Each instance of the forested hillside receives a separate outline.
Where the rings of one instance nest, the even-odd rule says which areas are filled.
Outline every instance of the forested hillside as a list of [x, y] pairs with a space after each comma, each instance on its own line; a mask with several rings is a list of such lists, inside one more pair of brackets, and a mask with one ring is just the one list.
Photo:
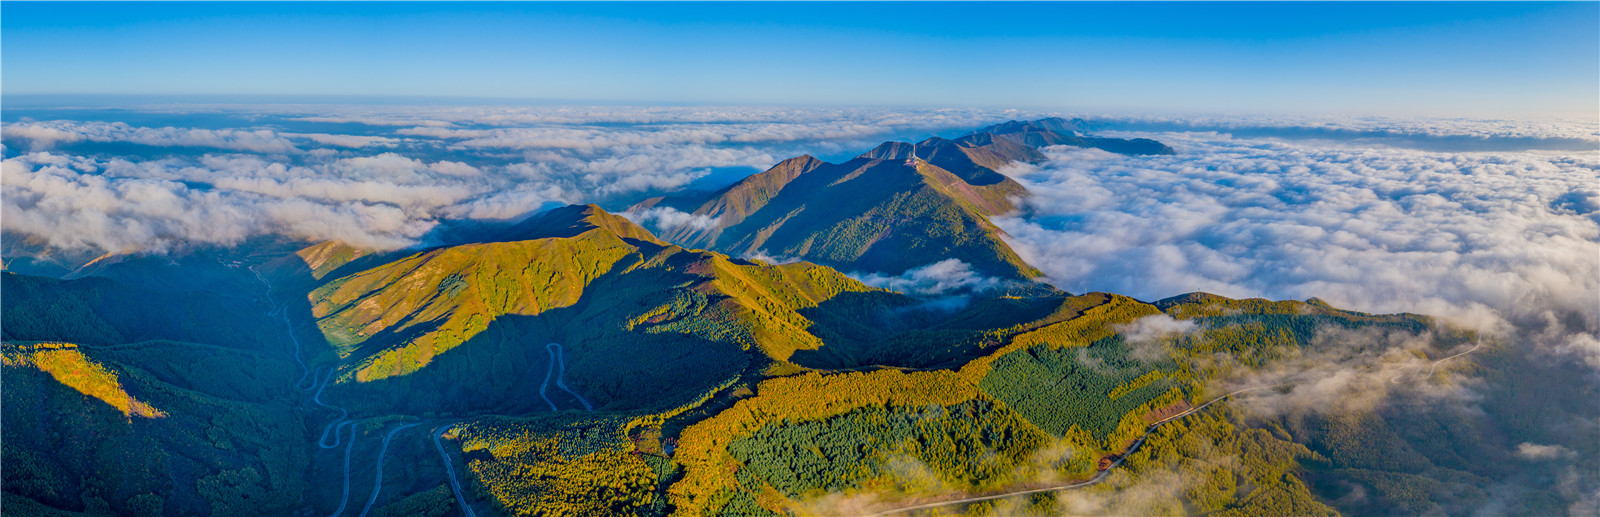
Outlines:
[[703, 198], [656, 198], [632, 207], [633, 212], [669, 209], [689, 213], [705, 222], [659, 228], [664, 239], [689, 247], [708, 248], [736, 256], [796, 257], [842, 270], [896, 274], [943, 259], [958, 258], [988, 276], [1024, 281], [1041, 275], [1003, 242], [1003, 233], [986, 218], [1014, 211], [1016, 200], [1029, 195], [1024, 186], [997, 171], [1012, 162], [1033, 163], [1045, 160], [1038, 147], [1061, 145], [1104, 148], [1114, 152], [1140, 154], [1174, 152], [1155, 141], [1086, 138], [1060, 118], [1032, 122], [1009, 122], [954, 139], [934, 137], [918, 143], [887, 142], [842, 164], [827, 163], [808, 155], [792, 158]]
[[[1008, 163], [1042, 160], [1038, 147], [1069, 144], [1131, 154], [1172, 152], [1157, 141], [1091, 138], [1074, 121], [1002, 123], [959, 138], [885, 144], [843, 164], [792, 158], [702, 200], [656, 199], [627, 213], [675, 208], [711, 223], [665, 229], [662, 235], [595, 205], [568, 205], [504, 223], [460, 226], [413, 247], [377, 251], [345, 242], [272, 239], [158, 255], [110, 254], [49, 277], [4, 272], [0, 332], [4, 342], [4, 505], [17, 515], [960, 515], [1111, 515], [1558, 514], [1584, 501], [1567, 487], [1577, 465], [1600, 468], [1600, 446], [1586, 439], [1587, 398], [1536, 399], [1590, 383], [1588, 369], [1519, 354], [1516, 339], [1463, 331], [1427, 315], [1358, 313], [1308, 301], [1237, 300], [1200, 292], [1149, 302], [1111, 293], [1069, 294], [1039, 281], [988, 218], [1014, 209], [1026, 190], [1001, 172]], [[957, 294], [889, 290], [877, 279], [955, 258], [987, 281]]]

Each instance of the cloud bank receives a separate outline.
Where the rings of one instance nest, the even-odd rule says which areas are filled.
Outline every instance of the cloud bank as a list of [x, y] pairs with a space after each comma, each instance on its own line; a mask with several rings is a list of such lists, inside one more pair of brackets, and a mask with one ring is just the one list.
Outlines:
[[1020, 254], [1065, 290], [1119, 292], [1149, 301], [1196, 290], [1229, 296], [1287, 299], [1323, 298], [1336, 306], [1372, 312], [1413, 312], [1435, 315], [1476, 330], [1504, 333], [1513, 324], [1546, 331], [1552, 347], [1600, 364], [1600, 294], [1600, 212], [1592, 201], [1600, 184], [1600, 154], [1450, 153], [1239, 138], [1213, 133], [1165, 133], [1151, 136], [1178, 147], [1177, 156], [1127, 157], [1094, 150], [1055, 148], [1045, 164], [1006, 169], [1034, 193], [1019, 213], [996, 219]]
[[1121, 116], [1085, 115], [1091, 128], [1110, 133], [1122, 131], [1158, 132], [1222, 132], [1238, 137], [1338, 141], [1381, 147], [1397, 147], [1446, 152], [1549, 150], [1586, 152], [1600, 149], [1600, 124], [1593, 120], [1574, 120], [1554, 118], [1516, 120], [1496, 119], [1277, 116], [1272, 117], [1211, 115], [1178, 117], [1166, 116]]
[[[4, 231], [42, 238], [50, 247], [96, 253], [162, 251], [189, 244], [233, 244], [254, 236], [275, 235], [301, 239], [338, 239], [360, 246], [386, 249], [416, 245], [441, 221], [452, 219], [505, 220], [521, 217], [554, 203], [598, 203], [617, 209], [643, 198], [693, 188], [715, 188], [795, 154], [854, 151], [895, 135], [971, 127], [1020, 113], [950, 110], [822, 109], [718, 107], [168, 106], [123, 110], [74, 110], [83, 120], [35, 120], [9, 111], [0, 135], [4, 140]], [[658, 210], [635, 215], [659, 224], [705, 227], [713, 221]], [[150, 125], [119, 121], [122, 116]], [[180, 127], [185, 121], [205, 127]]]
[[48, 149], [57, 145], [85, 141], [105, 143], [120, 142], [159, 147], [199, 147], [261, 153], [293, 153], [299, 149], [286, 138], [268, 130], [226, 129], [205, 129], [166, 127], [156, 128], [131, 126], [125, 123], [53, 121], [8, 124], [0, 133], [4, 138], [27, 140], [35, 150]]
[[700, 214], [696, 214], [685, 212], [669, 207], [653, 207], [645, 209], [625, 211], [620, 214], [637, 224], [646, 225], [666, 230], [671, 230], [681, 228], [689, 228], [697, 230], [705, 230], [717, 226], [719, 219]]
[[[1105, 290], [1150, 300], [1200, 289], [1234, 297], [1325, 298], [1335, 305], [1377, 312], [1411, 311], [1444, 316], [1484, 330], [1532, 324], [1554, 348], [1600, 365], [1600, 161], [1600, 154], [1556, 151], [1443, 153], [1404, 148], [1405, 138], [1466, 138], [1487, 141], [1589, 139], [1600, 131], [1588, 122], [1357, 119], [1093, 117], [1091, 122], [1126, 132], [1138, 124], [1233, 130], [1141, 133], [1178, 147], [1176, 156], [1130, 157], [1070, 148], [1049, 150], [1050, 162], [1005, 170], [1035, 193], [1017, 214], [996, 219], [1025, 258], [1070, 292]], [[443, 219], [516, 219], [551, 203], [600, 203], [617, 209], [649, 195], [712, 187], [799, 153], [856, 152], [887, 138], [944, 131], [946, 136], [999, 120], [1047, 115], [1004, 111], [685, 107], [547, 107], [193, 106], [145, 109], [174, 122], [202, 116], [208, 127], [143, 126], [107, 119], [125, 112], [84, 113], [85, 120], [5, 121], [4, 230], [40, 237], [56, 247], [104, 251], [164, 250], [181, 243], [230, 244], [257, 234], [340, 240], [376, 247], [412, 246]], [[991, 287], [954, 263], [939, 263], [896, 277], [861, 273], [871, 283], [924, 297]], [[651, 223], [702, 227], [713, 222], [659, 210], [634, 216]], [[1363, 140], [1284, 138], [1309, 128], [1325, 134], [1358, 134]]]
[[951, 258], [908, 270], [900, 275], [890, 276], [874, 273], [859, 273], [852, 275], [865, 284], [915, 296], [932, 297], [981, 292], [999, 285], [1000, 281], [994, 278], [982, 276], [973, 270], [970, 265], [958, 259]]
[[233, 244], [258, 235], [286, 235], [311, 239], [339, 239], [363, 247], [390, 249], [409, 244], [433, 227], [427, 220], [431, 212], [464, 196], [468, 189], [409, 186], [368, 179], [338, 178], [335, 174], [293, 170], [251, 159], [222, 163], [226, 172], [159, 162], [137, 164], [119, 160], [103, 161], [45, 153], [34, 153], [0, 163], [0, 183], [6, 191], [0, 210], [6, 230], [43, 238], [51, 247], [115, 252], [162, 251], [189, 244]]

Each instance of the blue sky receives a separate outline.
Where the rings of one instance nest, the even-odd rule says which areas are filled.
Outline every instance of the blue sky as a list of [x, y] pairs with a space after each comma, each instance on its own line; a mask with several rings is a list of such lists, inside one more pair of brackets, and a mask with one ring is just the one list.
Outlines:
[[170, 97], [291, 99], [295, 96], [488, 98], [552, 102], [937, 106], [1076, 110], [1468, 116], [1558, 115], [1593, 118], [1600, 106], [1600, 3], [852, 3], [566, 4], [478, 3], [7, 3], [0, 6], [0, 89], [13, 103], [27, 94], [161, 95]]

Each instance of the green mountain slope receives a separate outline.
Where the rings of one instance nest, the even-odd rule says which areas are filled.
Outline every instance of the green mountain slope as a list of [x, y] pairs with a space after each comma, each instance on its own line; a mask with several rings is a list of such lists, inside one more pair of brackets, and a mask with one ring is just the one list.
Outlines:
[[426, 410], [506, 407], [537, 408], [541, 400], [527, 400], [525, 388], [541, 385], [552, 356], [545, 344], [561, 343], [567, 373], [598, 406], [618, 408], [678, 404], [708, 387], [746, 372], [797, 368], [789, 361], [799, 351], [817, 351], [832, 341], [844, 348], [882, 336], [882, 330], [866, 330], [859, 317], [915, 303], [902, 295], [871, 288], [827, 268], [807, 263], [768, 265], [665, 244], [628, 221], [591, 205], [559, 208], [521, 223], [506, 240], [458, 245], [422, 251], [329, 280], [309, 293], [310, 313], [337, 360], [339, 372], [329, 396], [375, 407], [390, 403]]
[[971, 184], [951, 172], [922, 160], [909, 167], [898, 153], [886, 152], [888, 158], [861, 157], [841, 164], [824, 164], [808, 156], [787, 160], [772, 169], [742, 181], [700, 203], [685, 203], [682, 210], [715, 220], [715, 225], [701, 228], [690, 226], [662, 229], [665, 239], [691, 247], [713, 249], [737, 256], [764, 255], [799, 258], [844, 270], [887, 272], [893, 275], [946, 258], [960, 259], [985, 275], [1018, 280], [1037, 278], [1038, 271], [1021, 260], [1000, 238], [1000, 230], [987, 221], [987, 216], [1011, 210], [1011, 198], [1025, 194], [1021, 186], [1008, 179], [984, 185]]
[[[174, 256], [107, 255], [58, 278], [0, 273], [4, 503], [9, 515], [253, 515], [354, 514], [370, 493], [376, 515], [449, 515], [469, 503], [479, 515], [859, 515], [980, 496], [993, 498], [925, 510], [933, 515], [1410, 515], [1586, 513], [1581, 473], [1600, 471], [1600, 440], [1594, 440], [1593, 369], [1533, 353], [1516, 335], [1486, 340], [1413, 314], [1378, 315], [1338, 309], [1320, 301], [1240, 300], [1194, 292], [1149, 303], [1109, 293], [1072, 295], [1030, 280], [1039, 273], [1011, 252], [987, 218], [1010, 210], [1025, 190], [1001, 173], [1007, 164], [1043, 160], [1040, 146], [1075, 145], [1131, 154], [1172, 152], [1157, 142], [1086, 137], [1076, 121], [1046, 119], [995, 125], [959, 138], [887, 143], [842, 164], [795, 157], [704, 199], [657, 199], [636, 208], [674, 207], [715, 223], [667, 228], [662, 237], [591, 204], [558, 208], [515, 223], [465, 225], [429, 248], [374, 252], [343, 244], [272, 241]], [[919, 298], [868, 286], [839, 271], [899, 272], [953, 257], [1008, 283], [962, 297]], [[813, 260], [781, 264], [744, 256], [760, 253]], [[1036, 490], [1093, 481], [1060, 497]]]
[[[958, 364], [996, 345], [995, 331], [1062, 319], [1080, 308], [1068, 294], [1038, 285], [1011, 289], [1012, 295], [980, 299], [958, 310], [924, 307], [918, 299], [868, 286], [823, 266], [803, 262], [775, 265], [665, 244], [634, 224], [593, 206], [574, 206], [544, 213], [516, 226], [511, 238], [425, 250], [325, 279], [306, 295], [317, 336], [331, 353], [311, 356], [336, 363], [338, 371], [328, 397], [374, 411], [540, 410], [549, 404], [525, 394], [544, 385], [554, 355], [546, 343], [561, 343], [565, 372], [596, 407], [632, 409], [677, 405], [728, 379], [757, 380], [807, 369], [916, 368]], [[317, 245], [293, 256], [300, 260], [325, 256], [327, 245]], [[308, 263], [302, 271], [325, 269]]]
[[[1236, 301], [1213, 297], [1204, 302], [1152, 305], [1113, 295], [1091, 294], [1072, 300], [1078, 310], [1054, 322], [997, 333], [1000, 346], [956, 369], [908, 372], [893, 370], [840, 374], [810, 374], [767, 381], [732, 408], [683, 429], [675, 457], [686, 472], [666, 493], [686, 515], [867, 513], [909, 505], [933, 495], [996, 493], [1087, 479], [1097, 471], [1096, 459], [1116, 456], [1145, 431], [1147, 424], [1216, 395], [1209, 385], [1221, 371], [1195, 368], [1193, 360], [1221, 352], [1216, 344], [1238, 344], [1227, 352], [1266, 360], [1312, 344], [1319, 330], [1329, 325], [1418, 330], [1427, 321], [1409, 316], [1372, 316], [1296, 302]], [[1291, 472], [1317, 455], [1277, 434], [1235, 429], [1225, 409], [1181, 425], [1161, 428], [1130, 460], [1132, 472], [1168, 469], [1178, 472], [1170, 499], [1154, 499], [1156, 506], [1120, 511], [1136, 513], [1192, 512], [1196, 508], [1235, 514], [1297, 515], [1333, 513]], [[1214, 312], [1284, 319], [1281, 325], [1260, 329], [1247, 322], [1206, 321], [1206, 339], [1167, 338], [1167, 349], [1156, 355], [1134, 353], [1121, 328], [1138, 320], [1163, 314], [1164, 308], [1189, 318]], [[1023, 502], [1007, 511], [1052, 512], [1053, 497]], [[1238, 482], [1225, 488], [1206, 481], [1221, 476]], [[1207, 464], [1211, 455], [1231, 456], [1230, 464]], [[1131, 484], [1135, 478], [1113, 477], [1108, 484]], [[1259, 334], [1299, 329], [1270, 340]], [[996, 507], [975, 505], [969, 512], [994, 511]]]
[[0, 274], [0, 302], [6, 307], [0, 314], [0, 333], [6, 341], [64, 341], [93, 345], [108, 345], [157, 339], [196, 342], [249, 350], [273, 350], [283, 345], [265, 314], [270, 308], [256, 300], [195, 290], [167, 290], [136, 286], [106, 278], [92, 277], [73, 280], [60, 280], [5, 272]]
[[[1521, 444], [1549, 444], [1566, 457], [1599, 458], [1584, 432], [1566, 427], [1584, 403], [1544, 404], [1527, 399], [1589, 383], [1583, 367], [1553, 365], [1494, 346], [1439, 368], [1439, 379], [1459, 379], [1483, 393], [1479, 414], [1401, 392], [1378, 406], [1263, 415], [1232, 399], [1152, 430], [1149, 426], [1239, 387], [1223, 382], [1341, 349], [1350, 335], [1434, 339], [1436, 344], [1406, 352], [1436, 359], [1459, 350], [1468, 337], [1444, 332], [1425, 317], [1347, 312], [1320, 302], [1239, 301], [1199, 292], [1149, 303], [1107, 293], [1076, 295], [1037, 286], [976, 299], [958, 310], [925, 308], [915, 299], [865, 286], [826, 267], [805, 263], [773, 265], [665, 244], [627, 221], [589, 205], [544, 213], [481, 242], [393, 254], [370, 253], [324, 242], [259, 266], [278, 299], [303, 299], [303, 312], [290, 311], [314, 367], [338, 366], [322, 400], [344, 406], [357, 418], [355, 484], [368, 483], [381, 439], [403, 422], [426, 423], [395, 440], [390, 461], [424, 468], [389, 470], [378, 508], [455, 511], [433, 444], [421, 429], [446, 428], [446, 458], [458, 458], [467, 497], [503, 514], [762, 515], [868, 513], [959, 495], [1000, 494], [1091, 479], [1105, 464], [1125, 458], [1097, 487], [1074, 492], [1077, 511], [1111, 514], [1313, 515], [1462, 513], [1490, 506], [1519, 514], [1560, 514], [1573, 500], [1554, 489], [1565, 474], [1561, 462], [1525, 459]], [[311, 447], [336, 414], [309, 406], [271, 306], [242, 297], [131, 286], [105, 277], [65, 281], [5, 275], [5, 503], [25, 512], [287, 515], [308, 505], [321, 512], [339, 505], [344, 450]], [[1068, 511], [1054, 497], [1020, 497], [939, 509], [968, 514]], [[1193, 325], [1155, 338], [1132, 331], [1149, 318]], [[241, 332], [239, 336], [159, 315], [162, 306]], [[559, 371], [572, 391], [539, 396], [551, 371]], [[562, 344], [565, 368], [552, 368], [550, 341]]]
[[707, 223], [659, 227], [663, 239], [689, 247], [712, 249], [736, 256], [760, 255], [799, 258], [843, 270], [894, 274], [949, 258], [961, 259], [983, 275], [1012, 280], [1029, 280], [1041, 274], [1018, 257], [1003, 240], [1003, 232], [989, 222], [988, 217], [1014, 211], [1016, 200], [1029, 195], [1024, 187], [998, 171], [1015, 162], [1036, 163], [1046, 159], [1036, 148], [1051, 145], [1081, 145], [1137, 154], [1173, 152], [1155, 141], [1088, 138], [1068, 129], [1059, 118], [1033, 122], [1008, 122], [955, 139], [931, 138], [918, 143], [889, 142], [841, 164], [827, 163], [808, 155], [792, 158], [704, 198], [657, 198], [635, 205], [634, 212], [662, 207], [690, 213]]
[[116, 515], [283, 515], [293, 512], [306, 492], [310, 445], [299, 417], [292, 409], [290, 387], [296, 373], [293, 363], [265, 356], [180, 342], [154, 341], [108, 348], [84, 347], [65, 343], [4, 344], [4, 465], [7, 514], [20, 497], [58, 509]]
[[8, 514], [48, 508], [99, 515], [180, 515], [195, 514], [280, 515], [292, 512], [305, 496], [310, 449], [292, 385], [301, 373], [286, 353], [290, 348], [268, 314], [270, 308], [245, 292], [240, 298], [202, 291], [154, 289], [103, 278], [63, 280], [4, 273], [0, 326], [4, 332], [3, 455], [5, 502]]

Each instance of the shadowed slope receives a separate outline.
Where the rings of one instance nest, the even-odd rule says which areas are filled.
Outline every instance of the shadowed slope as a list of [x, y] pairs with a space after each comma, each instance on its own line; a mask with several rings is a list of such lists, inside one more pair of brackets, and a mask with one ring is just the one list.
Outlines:
[[980, 186], [968, 183], [955, 174], [921, 160], [911, 168], [891, 150], [880, 152], [890, 158], [860, 157], [841, 164], [820, 163], [806, 157], [786, 161], [771, 170], [752, 176], [697, 205], [682, 208], [717, 221], [708, 228], [681, 227], [663, 229], [668, 240], [693, 247], [705, 247], [738, 256], [760, 254], [799, 258], [842, 269], [897, 273], [947, 258], [961, 259], [985, 275], [1018, 280], [1036, 277], [1039, 273], [1020, 259], [1000, 238], [1000, 230], [989, 223], [986, 216], [1011, 210], [1010, 198], [1026, 194], [1020, 185], [1008, 180]]
[[[517, 225], [519, 240], [467, 244], [422, 251], [334, 279], [310, 292], [311, 314], [339, 360], [342, 373], [329, 395], [436, 409], [466, 405], [491, 407], [525, 384], [518, 380], [546, 369], [545, 343], [563, 344], [570, 383], [598, 406], [639, 406], [693, 392], [749, 369], [785, 364], [796, 351], [818, 349], [835, 336], [857, 335], [828, 328], [854, 325], [867, 314], [914, 304], [902, 295], [870, 288], [829, 268], [808, 263], [775, 265], [731, 259], [721, 254], [665, 245], [641, 228], [592, 206], [556, 209]], [[847, 293], [873, 294], [867, 303], [846, 306], [824, 303]], [[662, 368], [692, 356], [696, 364]]]
[[657, 198], [635, 205], [634, 211], [668, 208], [693, 214], [710, 224], [683, 224], [658, 228], [664, 239], [687, 246], [711, 249], [737, 256], [761, 255], [800, 258], [844, 270], [897, 274], [947, 258], [960, 259], [984, 275], [1013, 280], [1035, 279], [1041, 273], [1020, 259], [1003, 240], [1003, 232], [988, 222], [989, 217], [1014, 211], [1016, 200], [1030, 195], [1023, 186], [998, 171], [1011, 163], [1038, 163], [1046, 157], [1035, 148], [1052, 145], [1077, 145], [1133, 154], [1170, 154], [1173, 150], [1155, 141], [1096, 138], [1081, 135], [1072, 123], [1057, 118], [1031, 122], [1007, 122], [956, 139], [930, 138], [919, 143], [887, 142], [842, 164], [826, 163], [808, 155], [792, 158], [701, 199]]

